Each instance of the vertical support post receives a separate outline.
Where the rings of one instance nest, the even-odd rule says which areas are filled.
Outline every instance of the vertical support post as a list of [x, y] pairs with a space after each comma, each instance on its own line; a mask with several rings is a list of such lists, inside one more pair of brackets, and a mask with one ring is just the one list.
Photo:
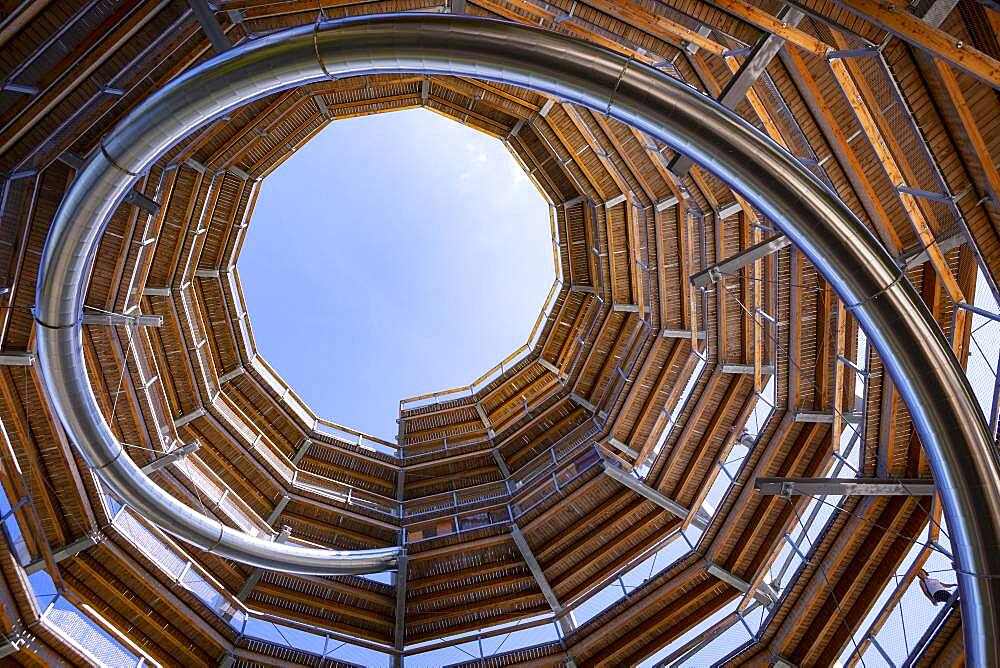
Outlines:
[[405, 646], [405, 612], [407, 589], [408, 558], [405, 553], [398, 558], [398, 567], [394, 577], [395, 583], [395, 608], [394, 631], [394, 648], [398, 653], [393, 655], [392, 668], [403, 668], [405, 659], [402, 653]]
[[843, 405], [842, 398], [844, 387], [844, 365], [839, 361], [845, 352], [846, 340], [847, 314], [842, 300], [836, 297], [836, 329], [834, 358], [833, 362], [834, 368], [832, 406], [831, 445], [833, 452], [839, 452], [842, 429], [842, 411]]
[[[394, 649], [398, 652], [392, 656], [392, 668], [403, 668], [405, 659], [402, 653], [405, 646], [405, 619], [408, 572], [408, 558], [405, 551], [399, 556], [397, 570], [394, 576], [395, 592]], [[397, 474], [396, 487], [396, 499], [399, 507], [400, 527], [398, 538], [398, 544], [405, 549], [404, 506], [405, 480], [406, 472], [401, 460], [401, 464]]]

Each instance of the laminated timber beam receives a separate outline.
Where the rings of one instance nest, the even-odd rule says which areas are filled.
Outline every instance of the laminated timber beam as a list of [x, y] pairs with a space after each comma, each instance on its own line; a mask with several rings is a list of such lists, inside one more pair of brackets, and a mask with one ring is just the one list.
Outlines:
[[17, 6], [7, 11], [0, 21], [0, 46], [6, 43], [36, 16], [43, 11], [51, 0], [27, 0], [19, 3], [10, 3]]
[[808, 478], [786, 477], [759, 477], [754, 481], [755, 489], [763, 495], [792, 496], [820, 496], [827, 495], [850, 496], [929, 496], [935, 493], [935, 484], [930, 479], [888, 479], [866, 478]]
[[[905, 162], [899, 160], [889, 137], [883, 132], [878, 122], [882, 114], [877, 105], [869, 103], [870, 91], [867, 84], [852, 63], [846, 63], [840, 58], [832, 58], [829, 62], [834, 78], [839, 84], [886, 175], [896, 188], [899, 200], [910, 222], [926, 252], [949, 298], [955, 303], [965, 302], [965, 297], [942, 252], [936, 245], [931, 225], [913, 195], [902, 187], [907, 184], [909, 175]], [[955, 325], [956, 331], [962, 331], [964, 324], [964, 315], [960, 313]]]
[[827, 100], [819, 82], [814, 78], [801, 54], [791, 49], [779, 51], [779, 57], [825, 139], [840, 168], [850, 183], [851, 188], [878, 232], [880, 239], [894, 257], [898, 254], [901, 244], [898, 234], [889, 222], [890, 218], [867, 176], [861, 160], [851, 145], [853, 138], [848, 136], [833, 108]]
[[33, 97], [29, 105], [15, 114], [11, 122], [0, 128], [0, 154], [4, 154], [84, 82], [90, 78], [122, 47], [134, 38], [136, 34], [170, 4], [169, 0], [159, 0], [154, 4], [138, 5], [110, 31], [102, 36], [98, 42], [86, 41], [74, 51], [66, 55], [65, 61], [75, 63], [64, 75], [53, 81]]
[[1000, 206], [1000, 172], [990, 153], [986, 139], [981, 131], [980, 127], [971, 110], [954, 73], [949, 65], [939, 60], [934, 60], [941, 81], [948, 94], [947, 98], [957, 113], [959, 120], [982, 170], [989, 190], [989, 194], [997, 205]]
[[652, 13], [646, 10], [637, 3], [627, 0], [586, 0], [587, 4], [615, 18], [676, 46], [683, 47], [689, 46], [703, 49], [718, 56], [722, 56], [726, 49], [722, 44], [707, 38], [707, 32], [704, 34], [673, 21], [664, 16]]
[[766, 32], [780, 36], [786, 41], [808, 52], [822, 56], [832, 49], [828, 44], [782, 19], [745, 0], [713, 0], [715, 6], [729, 13]]
[[878, 0], [833, 0], [835, 4], [870, 22], [920, 50], [945, 60], [995, 89], [1000, 89], [1000, 62], [981, 51], [945, 32], [909, 12], [906, 7]]

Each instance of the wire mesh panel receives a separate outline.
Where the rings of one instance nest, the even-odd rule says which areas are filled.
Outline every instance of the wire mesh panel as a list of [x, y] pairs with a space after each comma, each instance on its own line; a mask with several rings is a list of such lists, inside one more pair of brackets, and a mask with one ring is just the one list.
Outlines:
[[134, 544], [166, 572], [175, 578], [179, 578], [187, 565], [187, 561], [179, 556], [140, 522], [128, 509], [118, 514], [114, 522], [115, 526]]
[[111, 668], [131, 668], [140, 665], [141, 659], [137, 657], [64, 598], [60, 597], [45, 615], [44, 620], [47, 624], [79, 648], [99, 665]]

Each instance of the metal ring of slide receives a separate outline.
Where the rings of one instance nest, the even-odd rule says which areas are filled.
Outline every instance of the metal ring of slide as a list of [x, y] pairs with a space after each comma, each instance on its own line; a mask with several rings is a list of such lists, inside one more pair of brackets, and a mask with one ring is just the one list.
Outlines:
[[605, 113], [660, 139], [701, 164], [758, 207], [805, 253], [848, 305], [879, 352], [909, 408], [935, 475], [958, 563], [967, 657], [970, 665], [1000, 665], [1000, 626], [1000, 471], [996, 448], [962, 369], [924, 303], [908, 281], [896, 281], [900, 269], [847, 206], [788, 153], [729, 110], [661, 72], [595, 45], [519, 24], [460, 16], [412, 14], [359, 17], [290, 29], [242, 44], [185, 73], [141, 103], [107, 137], [76, 177], [51, 226], [39, 272], [36, 306], [38, 353], [49, 394], [71, 439], [106, 483], [139, 512], [173, 535], [237, 561], [296, 573], [329, 574], [369, 572], [393, 567], [400, 549], [340, 552], [265, 541], [226, 527], [184, 505], [151, 482], [122, 450], [99, 410], [84, 365], [80, 323], [85, 288], [104, 226], [134, 180], [168, 149], [206, 123], [254, 99], [327, 78], [380, 73], [411, 73], [466, 76], [527, 87]]

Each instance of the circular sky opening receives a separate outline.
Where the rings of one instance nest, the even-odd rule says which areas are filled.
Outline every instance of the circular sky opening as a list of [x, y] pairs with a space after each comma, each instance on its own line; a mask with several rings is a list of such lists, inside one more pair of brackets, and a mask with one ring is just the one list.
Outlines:
[[263, 181], [237, 265], [258, 351], [319, 416], [382, 438], [394, 439], [400, 398], [466, 385], [526, 342], [554, 279], [554, 260], [547, 202], [501, 141], [422, 108], [333, 121]]

